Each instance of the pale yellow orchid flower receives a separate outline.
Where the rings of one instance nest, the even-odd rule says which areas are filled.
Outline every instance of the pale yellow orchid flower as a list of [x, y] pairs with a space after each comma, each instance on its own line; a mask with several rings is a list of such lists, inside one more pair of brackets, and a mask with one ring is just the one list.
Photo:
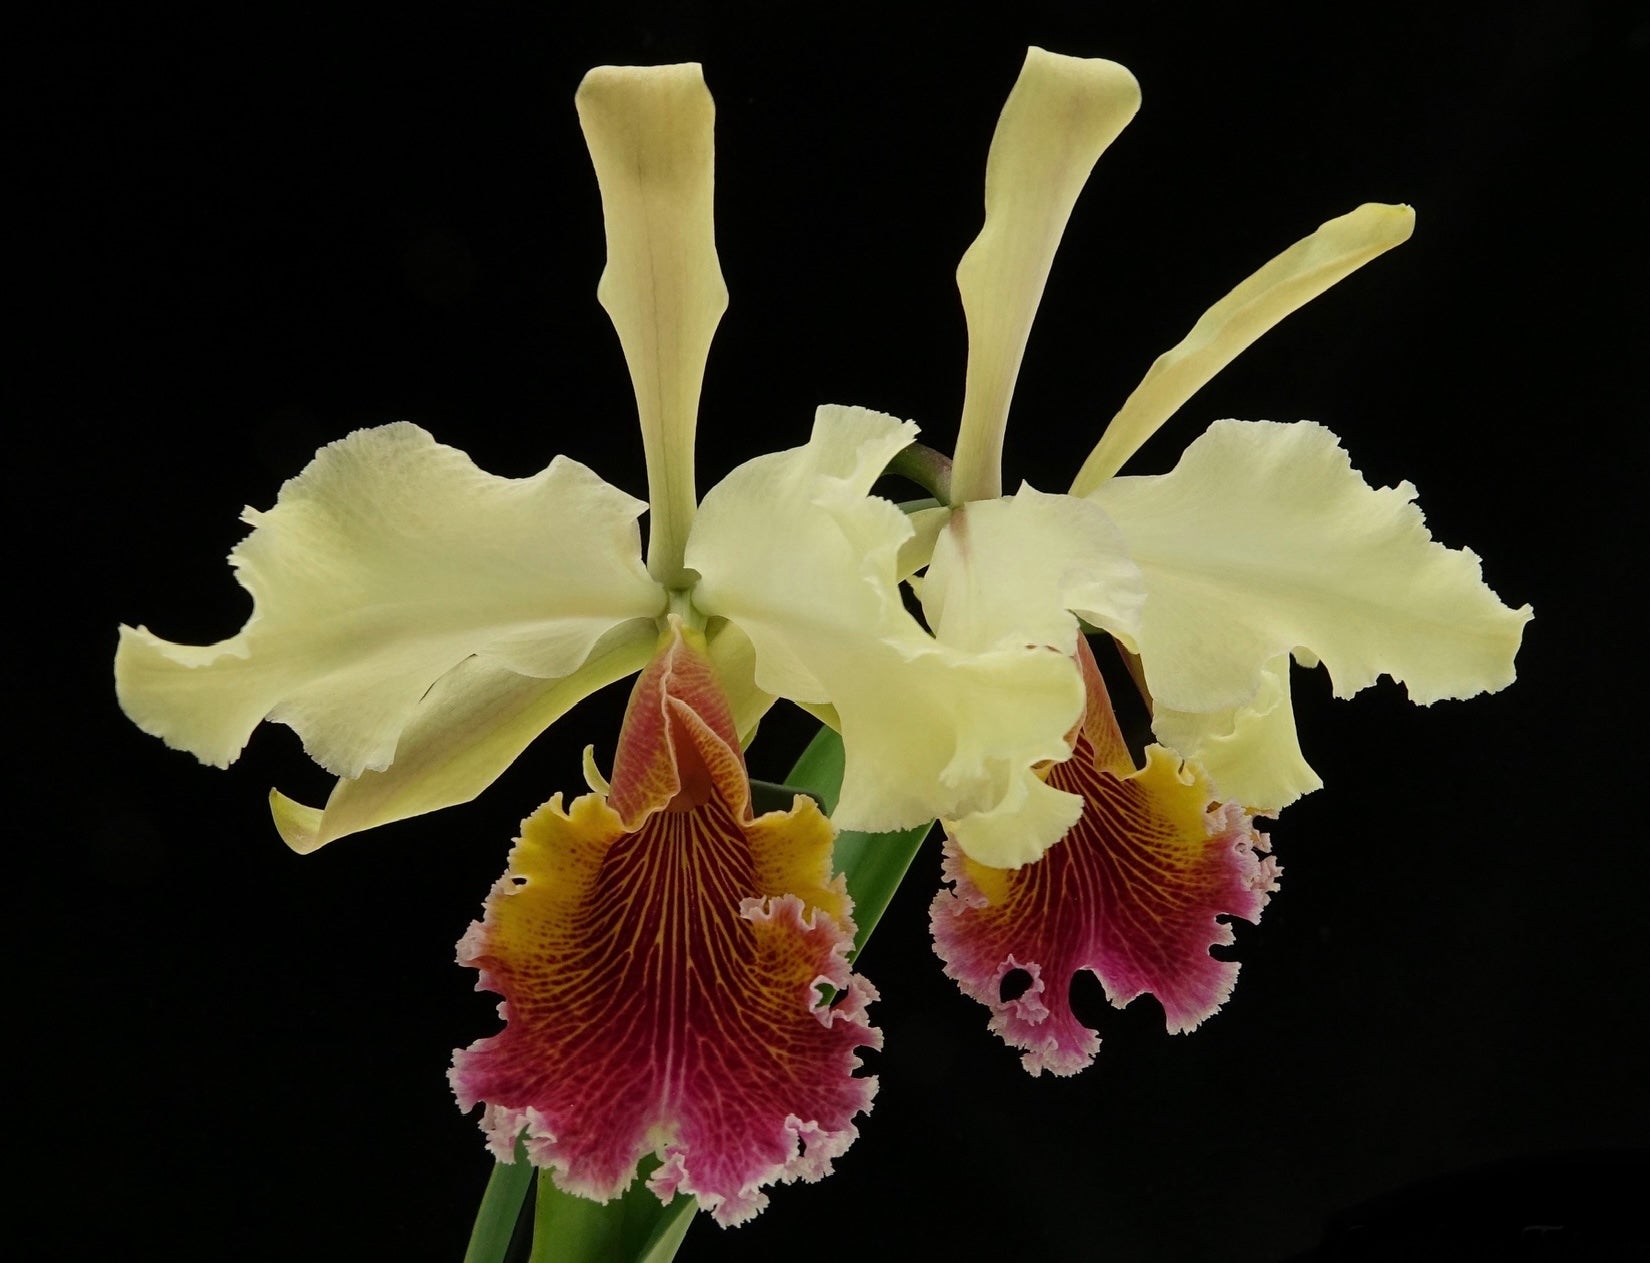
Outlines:
[[[1005, 808], [1038, 783], [1032, 766], [1054, 756], [1083, 706], [1082, 682], [1063, 648], [1021, 640], [978, 653], [939, 642], [903, 609], [899, 587], [914, 528], [897, 506], [869, 496], [871, 485], [917, 427], [860, 409], [824, 409], [806, 446], [748, 461], [698, 501], [693, 480], [694, 433], [706, 355], [727, 299], [713, 237], [713, 106], [698, 65], [593, 70], [576, 100], [603, 197], [608, 257], [598, 293], [619, 334], [634, 386], [647, 460], [649, 498], [645, 506], [564, 456], [530, 479], [497, 478], [409, 423], [360, 431], [322, 450], [267, 511], [245, 511], [252, 532], [229, 557], [255, 608], [239, 634], [210, 647], [179, 646], [140, 628], [122, 628], [114, 670], [121, 705], [140, 727], [218, 767], [234, 761], [260, 721], [294, 727], [310, 755], [340, 778], [324, 809], [270, 795], [278, 831], [295, 850], [310, 851], [350, 833], [472, 799], [541, 731], [588, 693], [645, 666], [670, 618], [704, 630], [741, 737], [777, 694], [828, 715], [840, 726], [849, 752], [837, 823], [876, 831]], [[645, 565], [636, 520], [651, 514]]]
[[[1112, 635], [1140, 660], [1158, 739], [1205, 769], [1223, 798], [1269, 814], [1321, 784], [1299, 751], [1290, 702], [1289, 661], [1328, 667], [1337, 696], [1349, 696], [1387, 673], [1419, 703], [1498, 690], [1514, 679], [1513, 661], [1530, 609], [1508, 609], [1483, 582], [1477, 556], [1432, 541], [1409, 486], [1369, 488], [1330, 432], [1314, 423], [1216, 421], [1164, 476], [1117, 477], [1118, 470], [1183, 403], [1260, 335], [1297, 308], [1410, 235], [1414, 214], [1407, 206], [1365, 205], [1329, 222], [1273, 259], [1208, 310], [1179, 344], [1159, 358], [1111, 422], [1063, 497], [1022, 489], [1003, 498], [999, 465], [1009, 404], [1043, 285], [1073, 205], [1098, 157], [1138, 110], [1141, 92], [1131, 73], [1113, 62], [1058, 56], [1033, 47], [1000, 118], [987, 165], [984, 226], [956, 273], [970, 334], [966, 394], [950, 487], [951, 517], [938, 532], [921, 594], [929, 623], [942, 643], [980, 647], [1012, 640], [1017, 625], [1045, 644], [1073, 611]], [[1054, 841], [1049, 825], [1061, 812], [1051, 788], [1038, 815], [1019, 822], [999, 810], [983, 829], [961, 820], [951, 830], [962, 851], [978, 863], [1005, 869], [1037, 859]], [[1086, 607], [1067, 590], [1079, 567], [1090, 578], [1111, 567], [1110, 618], [1091, 613], [1108, 595], [1090, 590]]]

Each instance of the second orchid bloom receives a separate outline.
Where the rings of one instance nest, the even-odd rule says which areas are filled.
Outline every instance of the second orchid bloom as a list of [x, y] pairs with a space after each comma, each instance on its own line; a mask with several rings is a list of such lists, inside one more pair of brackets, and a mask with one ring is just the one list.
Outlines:
[[[1331, 433], [1314, 423], [1215, 421], [1167, 475], [1116, 477], [1118, 470], [1186, 400], [1273, 324], [1411, 234], [1414, 214], [1405, 206], [1361, 205], [1276, 256], [1207, 311], [1180, 343], [1159, 358], [1110, 423], [1064, 495], [1002, 494], [1000, 461], [1010, 399], [1044, 282], [1074, 202], [1097, 159], [1139, 109], [1139, 87], [1123, 66], [1031, 50], [1002, 114], [987, 162], [984, 227], [957, 269], [970, 340], [964, 408], [950, 489], [951, 515], [938, 534], [923, 594], [935, 632], [984, 649], [1023, 629], [1045, 644], [1076, 636], [1073, 612], [1110, 635], [1130, 658], [1158, 738], [1139, 770], [1119, 741], [1099, 673], [1087, 668], [1089, 711], [1070, 762], [1049, 764], [1042, 814], [1016, 829], [999, 812], [987, 837], [949, 822], [948, 879], [931, 913], [937, 949], [964, 990], [993, 1009], [992, 1024], [1035, 1071], [1070, 1073], [1089, 1063], [1099, 1041], [1070, 1015], [1069, 984], [1077, 969], [1092, 970], [1116, 1005], [1149, 990], [1162, 1003], [1170, 1030], [1191, 1030], [1229, 994], [1238, 966], [1209, 956], [1210, 944], [1231, 942], [1230, 916], [1256, 921], [1280, 871], [1252, 823], [1320, 785], [1297, 746], [1289, 686], [1290, 660], [1328, 668], [1337, 696], [1350, 696], [1386, 673], [1422, 704], [1505, 687], [1530, 609], [1508, 609], [1483, 582], [1477, 556], [1432, 541], [1410, 487], [1371, 489]], [[1046, 825], [1060, 817], [1057, 794], [1078, 823], [1056, 843]], [[1007, 997], [1003, 983], [1015, 971], [1030, 979], [1023, 994]], [[1077, 598], [1098, 583], [1109, 599]]]

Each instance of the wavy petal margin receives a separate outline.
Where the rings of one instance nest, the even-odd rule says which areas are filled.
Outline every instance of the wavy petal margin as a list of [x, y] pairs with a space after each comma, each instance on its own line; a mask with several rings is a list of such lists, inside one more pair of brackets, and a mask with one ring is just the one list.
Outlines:
[[1174, 470], [1165, 475], [1114, 478], [1091, 495], [1121, 528], [1145, 582], [1146, 598], [1137, 645], [1154, 705], [1181, 711], [1214, 712], [1249, 704], [1261, 689], [1267, 667], [1283, 654], [1305, 650], [1329, 669], [1336, 696], [1349, 697], [1384, 673], [1405, 684], [1412, 700], [1420, 704], [1501, 689], [1515, 679], [1514, 660], [1531, 608], [1508, 609], [1484, 583], [1478, 557], [1468, 549], [1453, 550], [1431, 539], [1409, 483], [1393, 488], [1370, 488], [1330, 430], [1311, 422], [1286, 423], [1218, 420], [1186, 449]]
[[122, 627], [114, 674], [121, 707], [140, 728], [212, 765], [226, 766], [237, 758], [256, 725], [267, 719], [294, 727], [311, 757], [339, 777], [389, 766], [400, 738], [430, 687], [472, 656], [523, 675], [549, 680], [573, 674], [614, 626], [661, 614], [667, 598], [642, 567], [637, 519], [644, 506], [578, 463], [559, 456], [543, 472], [522, 480], [492, 476], [415, 425], [399, 423], [356, 432], [322, 449], [307, 468], [283, 486], [274, 509], [242, 514], [254, 530], [229, 555], [237, 580], [253, 597], [254, 611], [239, 634], [209, 647], [178, 646], [141, 628]]
[[[1076, 497], [1045, 495], [1023, 484], [1016, 495], [993, 501], [978, 501], [955, 510], [937, 541], [921, 592], [924, 614], [938, 641], [949, 649], [973, 653], [1021, 650], [1033, 645], [1052, 646], [1069, 660], [1080, 638], [1074, 613], [1118, 636], [1131, 637], [1138, 628], [1144, 593], [1139, 572], [1127, 555], [1122, 535], [1098, 507]], [[974, 862], [996, 867], [1012, 867], [1034, 861], [1059, 840], [1079, 817], [1081, 799], [1057, 789], [1028, 762], [1015, 766], [1003, 792], [972, 813], [946, 817], [947, 833]], [[1064, 734], [1053, 758], [1065, 754]]]
[[[1070, 1005], [1070, 984], [1079, 969], [1098, 976], [1111, 1003], [1120, 1007], [1146, 991], [1160, 999], [1170, 1032], [1190, 1031], [1219, 1008], [1232, 991], [1239, 965], [1211, 957], [1209, 947], [1234, 941], [1226, 916], [1257, 922], [1281, 871], [1244, 810], [1217, 802], [1207, 776], [1159, 745], [1148, 748], [1145, 768], [1133, 769], [1091, 652], [1084, 641], [1078, 653], [1087, 685], [1088, 711], [1071, 759], [1049, 769], [1050, 784], [1084, 797], [1083, 817], [1040, 861], [1011, 870], [977, 864], [948, 841], [943, 874], [953, 887], [939, 891], [930, 911], [936, 949], [963, 992], [992, 1009], [990, 1028], [1023, 1053], [1022, 1063], [1031, 1074], [1071, 1075], [1091, 1064], [1100, 1044], [1097, 1033], [1079, 1022]], [[1030, 987], [1013, 999], [1003, 999], [1004, 980], [1015, 970], [1030, 975]]]
[[[831, 827], [811, 800], [799, 795], [792, 810], [751, 818], [748, 785], [730, 714], [699, 637], [673, 621], [662, 649], [637, 683], [616, 760], [613, 799], [590, 793], [564, 811], [559, 794], [530, 818], [478, 922], [459, 944], [459, 960], [481, 971], [478, 987], [501, 993], [505, 1030], [455, 1053], [450, 1079], [462, 1108], [486, 1102], [482, 1123], [493, 1152], [506, 1161], [524, 1131], [528, 1156], [568, 1192], [605, 1202], [627, 1187], [648, 1152], [662, 1161], [648, 1183], [662, 1201], [688, 1192], [724, 1226], [746, 1221], [764, 1208], [767, 1183], [820, 1179], [858, 1134], [853, 1118], [870, 1108], [876, 1080], [855, 1075], [858, 1047], [878, 1048], [881, 1036], [865, 1020], [875, 989], [849, 971], [846, 957], [854, 931], [844, 884], [830, 877]], [[823, 986], [839, 993], [833, 1005], [821, 1003]]]
[[[737, 624], [755, 646], [755, 685], [812, 709], [831, 707], [846, 749], [846, 769], [835, 821], [843, 829], [881, 832], [1013, 807], [1028, 795], [1033, 765], [1068, 754], [1064, 735], [1082, 714], [1082, 684], [1069, 656], [1076, 623], [1064, 612], [1057, 647], [993, 634], [977, 619], [979, 635], [993, 635], [990, 645], [957, 648], [934, 638], [903, 606], [901, 551], [915, 531], [899, 508], [868, 493], [890, 459], [916, 436], [915, 426], [862, 408], [820, 407], [808, 445], [741, 464], [705, 496], [689, 543], [686, 563], [702, 576], [693, 596], [697, 608]], [[1080, 806], [1072, 799], [1064, 818], [1044, 810], [1042, 846], [1053, 844]], [[991, 506], [973, 506], [985, 526], [1011, 514]], [[1062, 797], [1035, 783], [1045, 809]], [[1077, 515], [1104, 521], [1091, 507]], [[1035, 509], [1028, 499], [1015, 513]]]
[[1023, 483], [1016, 495], [958, 507], [937, 537], [921, 592], [924, 615], [939, 642], [973, 652], [1030, 643], [1054, 646], [1069, 654], [1076, 652], [1077, 625], [1073, 612], [1111, 634], [1132, 639], [1137, 633], [1145, 600], [1144, 586], [1121, 531], [1095, 503], [1076, 497], [1044, 494]]
[[340, 838], [472, 800], [502, 774], [538, 735], [585, 697], [644, 668], [649, 661], [659, 636], [653, 620], [631, 620], [614, 629], [595, 646], [585, 663], [571, 675], [555, 680], [534, 679], [471, 657], [431, 686], [401, 734], [389, 767], [337, 782], [323, 808], [309, 807], [271, 789], [269, 803], [279, 836], [296, 852], [304, 855]]
[[1258, 694], [1245, 706], [1209, 713], [1176, 711], [1164, 706], [1153, 707], [1152, 724], [1156, 737], [1183, 757], [1199, 764], [1227, 797], [1257, 814], [1273, 816], [1300, 797], [1322, 787], [1322, 781], [1300, 751], [1292, 705], [1289, 654], [1281, 654], [1265, 666]]

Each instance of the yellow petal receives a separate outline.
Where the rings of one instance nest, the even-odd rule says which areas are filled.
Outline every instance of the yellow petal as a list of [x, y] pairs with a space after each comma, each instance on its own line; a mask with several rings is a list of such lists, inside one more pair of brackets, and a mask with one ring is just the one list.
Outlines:
[[1112, 62], [1061, 56], [1032, 47], [999, 119], [987, 162], [984, 227], [959, 264], [957, 279], [969, 331], [969, 353], [964, 404], [952, 478], [952, 503], [994, 498], [1001, 494], [1001, 454], [1004, 425], [1025, 346], [1054, 255], [1075, 201], [1098, 158], [1132, 118], [1141, 103], [1138, 85], [1128, 70]]
[[1077, 629], [1074, 613], [1118, 636], [1134, 637], [1145, 597], [1139, 570], [1130, 558], [1123, 535], [1098, 505], [1077, 497], [1043, 494], [1024, 484], [1016, 495], [957, 508], [938, 538], [921, 592], [924, 614], [938, 641], [970, 652], [1035, 642], [1075, 653]]
[[559, 457], [542, 473], [524, 479], [496, 478], [414, 425], [402, 423], [357, 432], [324, 448], [301, 474], [284, 485], [274, 509], [242, 515], [255, 529], [230, 555], [237, 579], [253, 598], [253, 612], [240, 634], [213, 646], [197, 647], [170, 643], [141, 628], [123, 628], [115, 663], [117, 697], [138, 727], [219, 767], [234, 761], [257, 724], [267, 718], [297, 729], [309, 754], [335, 774], [350, 777], [389, 765], [397, 740], [432, 686], [472, 655], [524, 675], [553, 680], [573, 673], [614, 626], [661, 613], [666, 599], [642, 567], [636, 519], [644, 507], [578, 463]]
[[901, 547], [897, 567], [900, 575], [920, 591], [920, 581], [912, 578], [917, 572], [925, 568], [930, 562], [937, 539], [951, 517], [952, 509], [948, 506], [940, 505], [914, 511], [907, 514], [913, 533]]
[[707, 630], [708, 652], [729, 704], [737, 734], [742, 745], [747, 747], [760, 721], [775, 701], [775, 697], [755, 684], [755, 650], [749, 639], [738, 626], [725, 620], [716, 620]]
[[1208, 310], [1179, 344], [1159, 357], [1110, 423], [1073, 482], [1072, 494], [1086, 495], [1112, 476], [1191, 396], [1272, 326], [1377, 256], [1409, 238], [1415, 217], [1409, 206], [1366, 204], [1329, 222], [1267, 263]]
[[1254, 813], [1272, 815], [1302, 796], [1321, 787], [1322, 782], [1300, 751], [1292, 709], [1289, 654], [1266, 663], [1257, 695], [1247, 705], [1211, 713], [1183, 712], [1160, 706], [1153, 711], [1153, 729], [1159, 739], [1183, 757], [1200, 764], [1213, 781], [1223, 800], [1238, 802]]
[[[1024, 485], [1015, 496], [971, 503], [956, 509], [938, 539], [921, 592], [924, 613], [941, 646], [968, 654], [1024, 652], [1029, 646], [1048, 646], [1067, 656], [1077, 653], [1080, 638], [1074, 613], [1120, 636], [1134, 637], [1145, 597], [1141, 577], [1115, 524], [1094, 503], [1074, 497], [1046, 495]], [[1030, 762], [997, 764], [993, 789], [971, 813], [947, 816], [947, 830], [970, 857], [996, 867], [1013, 867], [1036, 860], [1075, 823], [1081, 808], [1080, 798], [1042, 781]], [[1063, 760], [1067, 752], [1062, 743], [1044, 757]]]
[[764, 637], [762, 629], [789, 624], [828, 628], [855, 641], [875, 637], [884, 625], [917, 627], [904, 611], [894, 574], [902, 546], [914, 535], [908, 517], [893, 504], [868, 493], [892, 456], [915, 439], [916, 425], [869, 410], [826, 405], [818, 410], [812, 436], [805, 446], [759, 457], [739, 466], [706, 494], [687, 552], [687, 565], [700, 575], [692, 600], [703, 613], [730, 618], [754, 642], [757, 654], [756, 682], [766, 691], [800, 702], [829, 702], [828, 692], [809, 662], [789, 652], [785, 637]]
[[324, 809], [312, 808], [271, 790], [270, 805], [276, 828], [289, 848], [307, 854], [336, 839], [396, 821], [472, 800], [504, 772], [536, 736], [588, 694], [639, 670], [649, 660], [658, 635], [652, 620], [636, 620], [623, 625], [605, 637], [582, 667], [564, 679], [546, 680], [526, 677], [473, 657], [433, 685], [401, 735], [389, 768], [337, 782]]
[[1252, 703], [1268, 665], [1299, 646], [1323, 661], [1338, 696], [1348, 697], [1384, 673], [1406, 684], [1411, 699], [1422, 704], [1499, 689], [1515, 679], [1513, 661], [1530, 609], [1509, 610], [1483, 582], [1479, 560], [1470, 550], [1451, 550], [1431, 539], [1409, 484], [1374, 490], [1356, 472], [1333, 434], [1316, 424], [1220, 421], [1194, 442], [1169, 475], [1113, 478], [1092, 494], [1122, 530], [1144, 578], [1147, 596], [1136, 647], [1156, 706], [1182, 711], [1217, 712]]
[[599, 67], [584, 77], [575, 101], [602, 195], [608, 257], [597, 294], [618, 332], [635, 389], [647, 463], [651, 514], [648, 562], [651, 573], [667, 587], [682, 587], [681, 560], [696, 501], [693, 461], [696, 418], [708, 349], [728, 300], [713, 237], [713, 104], [698, 64], [652, 67]]
[[1082, 797], [1049, 784], [1034, 774], [1013, 778], [1004, 797], [987, 809], [944, 822], [948, 834], [971, 860], [994, 869], [1013, 869], [1039, 860], [1076, 825], [1084, 810]]
[[706, 495], [688, 549], [687, 564], [701, 575], [693, 600], [703, 612], [728, 618], [749, 637], [756, 650], [755, 682], [760, 688], [805, 704], [834, 706], [846, 750], [844, 785], [835, 818], [841, 826], [875, 832], [990, 811], [1022, 791], [1032, 765], [1068, 754], [1063, 737], [1081, 712], [1083, 693], [1076, 666], [1060, 649], [1014, 640], [977, 653], [940, 644], [905, 610], [900, 593], [900, 555], [914, 528], [898, 507], [867, 494], [889, 459], [912, 440], [915, 427], [864, 409], [821, 408], [808, 446], [746, 462]]

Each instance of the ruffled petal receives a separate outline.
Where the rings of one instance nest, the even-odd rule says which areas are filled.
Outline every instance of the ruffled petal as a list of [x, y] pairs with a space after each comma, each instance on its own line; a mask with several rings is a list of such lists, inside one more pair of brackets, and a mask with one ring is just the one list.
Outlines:
[[[843, 881], [830, 878], [831, 828], [810, 798], [798, 796], [792, 809], [752, 819], [743, 762], [701, 641], [674, 624], [663, 649], [637, 683], [615, 767], [613, 801], [591, 793], [564, 810], [559, 794], [526, 822], [506, 872], [487, 899], [485, 916], [460, 942], [460, 961], [481, 970], [479, 986], [501, 993], [505, 1030], [455, 1054], [451, 1079], [462, 1108], [485, 1101], [483, 1125], [495, 1153], [507, 1161], [524, 1131], [528, 1156], [567, 1191], [604, 1202], [627, 1187], [649, 1151], [662, 1159], [649, 1184], [662, 1199], [689, 1192], [723, 1224], [740, 1223], [763, 1208], [769, 1182], [819, 1179], [857, 1134], [853, 1118], [870, 1106], [876, 1081], [855, 1075], [858, 1048], [879, 1046], [864, 1010], [876, 993], [845, 962], [854, 929]], [[820, 1001], [826, 985], [840, 993], [831, 1006]]]
[[[1132, 636], [1138, 629], [1144, 594], [1139, 572], [1127, 554], [1121, 533], [1098, 506], [1074, 497], [1044, 495], [1024, 485], [1016, 496], [959, 507], [939, 538], [921, 591], [924, 613], [940, 644], [974, 654], [1043, 644], [1073, 655], [1079, 638], [1074, 612], [1117, 635]], [[947, 828], [955, 843], [976, 862], [1002, 868], [1032, 862], [1076, 822], [1080, 801], [1045, 784], [1028, 763], [1018, 766], [1002, 797], [976, 812], [947, 818]]]
[[1305, 649], [1328, 667], [1337, 696], [1349, 696], [1385, 673], [1402, 682], [1418, 704], [1501, 689], [1515, 678], [1513, 662], [1530, 609], [1507, 609], [1483, 582], [1478, 557], [1469, 550], [1451, 550], [1431, 540], [1409, 484], [1373, 490], [1353, 468], [1334, 435], [1317, 424], [1220, 421], [1194, 442], [1167, 476], [1113, 478], [1092, 494], [1122, 529], [1146, 582], [1147, 600], [1136, 645], [1155, 705], [1181, 711], [1216, 712], [1247, 705], [1258, 695], [1267, 665], [1292, 650]]
[[1110, 423], [1073, 482], [1072, 494], [1086, 495], [1112, 476], [1189, 398], [1252, 343], [1294, 311], [1387, 250], [1407, 240], [1413, 229], [1414, 211], [1406, 205], [1363, 204], [1350, 213], [1324, 223], [1315, 232], [1277, 256], [1210, 308], [1180, 343], [1159, 357]]
[[1240, 803], [1257, 814], [1273, 815], [1300, 797], [1321, 787], [1322, 781], [1300, 752], [1291, 702], [1289, 655], [1281, 655], [1263, 667], [1259, 691], [1248, 705], [1214, 713], [1182, 712], [1159, 706], [1154, 709], [1152, 723], [1156, 736], [1180, 755], [1202, 766], [1224, 798]]
[[578, 671], [558, 680], [535, 679], [471, 657], [432, 685], [400, 735], [390, 767], [337, 782], [324, 809], [311, 808], [271, 790], [270, 805], [276, 828], [290, 848], [308, 854], [335, 839], [472, 800], [501, 775], [542, 731], [586, 696], [641, 669], [650, 659], [659, 634], [653, 620], [635, 620], [622, 625], [604, 637]]
[[1044, 494], [1024, 484], [1017, 495], [957, 508], [937, 540], [922, 588], [923, 613], [939, 642], [973, 652], [1026, 643], [1056, 646], [1066, 653], [1075, 652], [1077, 633], [1073, 613], [1118, 636], [1135, 636], [1146, 597], [1143, 582], [1120, 530], [1095, 503], [1074, 497]]
[[702, 576], [693, 595], [699, 609], [733, 620], [755, 645], [757, 686], [809, 706], [833, 706], [847, 752], [842, 796], [834, 818], [843, 828], [879, 832], [992, 810], [1020, 795], [1031, 766], [1069, 753], [1063, 737], [1082, 711], [1082, 685], [1065, 649], [1030, 643], [1025, 636], [983, 651], [960, 650], [935, 640], [904, 608], [899, 589], [900, 550], [913, 528], [898, 508], [867, 493], [892, 455], [912, 440], [914, 427], [863, 409], [820, 408], [812, 438], [804, 448], [759, 458], [738, 468], [705, 497], [688, 550], [688, 565]]
[[709, 347], [728, 300], [715, 245], [713, 215], [714, 107], [698, 64], [643, 67], [599, 67], [585, 76], [575, 102], [601, 190], [608, 259], [597, 292], [618, 333], [635, 389], [647, 463], [650, 508], [649, 568], [662, 584], [681, 586], [681, 555], [695, 509], [694, 442], [698, 405]]
[[917, 426], [867, 409], [828, 405], [820, 407], [807, 445], [759, 457], [737, 467], [705, 495], [687, 550], [687, 565], [700, 576], [692, 595], [697, 609], [734, 620], [757, 647], [756, 681], [768, 691], [797, 701], [826, 702], [828, 694], [809, 661], [770, 629], [791, 622], [832, 627], [861, 639], [886, 625], [902, 629], [906, 622], [896, 582], [889, 579], [902, 545], [914, 534], [907, 516], [890, 502], [869, 496], [869, 490], [893, 456], [915, 439]]
[[1045, 780], [1029, 767], [1007, 781], [1002, 798], [983, 809], [955, 818], [943, 818], [947, 837], [954, 846], [974, 862], [997, 868], [1011, 868], [1037, 861], [1075, 826], [1082, 814], [1082, 798]]
[[1138, 111], [1141, 98], [1137, 82], [1127, 69], [1109, 61], [1062, 56], [1032, 47], [1002, 112], [989, 151], [985, 189], [985, 225], [958, 265], [957, 277], [969, 333], [969, 360], [952, 486], [954, 503], [1000, 496], [1003, 429], [1021, 361], [1052, 261], [1075, 202], [1098, 158]]
[[565, 457], [529, 479], [496, 478], [414, 425], [402, 423], [355, 433], [322, 449], [304, 472], [284, 485], [273, 510], [242, 514], [254, 530], [229, 556], [238, 581], [253, 597], [254, 611], [239, 634], [210, 647], [167, 643], [143, 628], [122, 628], [114, 675], [121, 706], [138, 727], [219, 767], [236, 759], [256, 725], [267, 718], [297, 729], [309, 754], [333, 773], [350, 778], [389, 766], [399, 738], [430, 687], [472, 655], [518, 673], [551, 680], [574, 673], [613, 626], [661, 613], [666, 598], [641, 565], [636, 519], [644, 506]]
[[[1069, 988], [1078, 969], [1098, 976], [1111, 1003], [1120, 1007], [1146, 991], [1158, 996], [1171, 1032], [1190, 1031], [1217, 1009], [1232, 989], [1239, 966], [1209, 956], [1209, 946], [1233, 941], [1225, 916], [1257, 921], [1280, 872], [1246, 813], [1234, 805], [1213, 802], [1213, 789], [1203, 772], [1159, 746], [1148, 747], [1145, 768], [1131, 768], [1086, 643], [1081, 649], [1089, 691], [1089, 710], [1071, 759], [1050, 769], [1050, 784], [1083, 796], [1083, 816], [1065, 838], [1038, 861], [1013, 870], [977, 864], [948, 841], [943, 875], [953, 888], [940, 891], [930, 911], [936, 949], [963, 991], [992, 1009], [991, 1028], [1022, 1053], [1026, 1070], [1067, 1076], [1091, 1064], [1100, 1040], [1072, 1011]], [[1029, 976], [1029, 987], [1013, 999], [1003, 999], [1004, 981], [1015, 970]]]

